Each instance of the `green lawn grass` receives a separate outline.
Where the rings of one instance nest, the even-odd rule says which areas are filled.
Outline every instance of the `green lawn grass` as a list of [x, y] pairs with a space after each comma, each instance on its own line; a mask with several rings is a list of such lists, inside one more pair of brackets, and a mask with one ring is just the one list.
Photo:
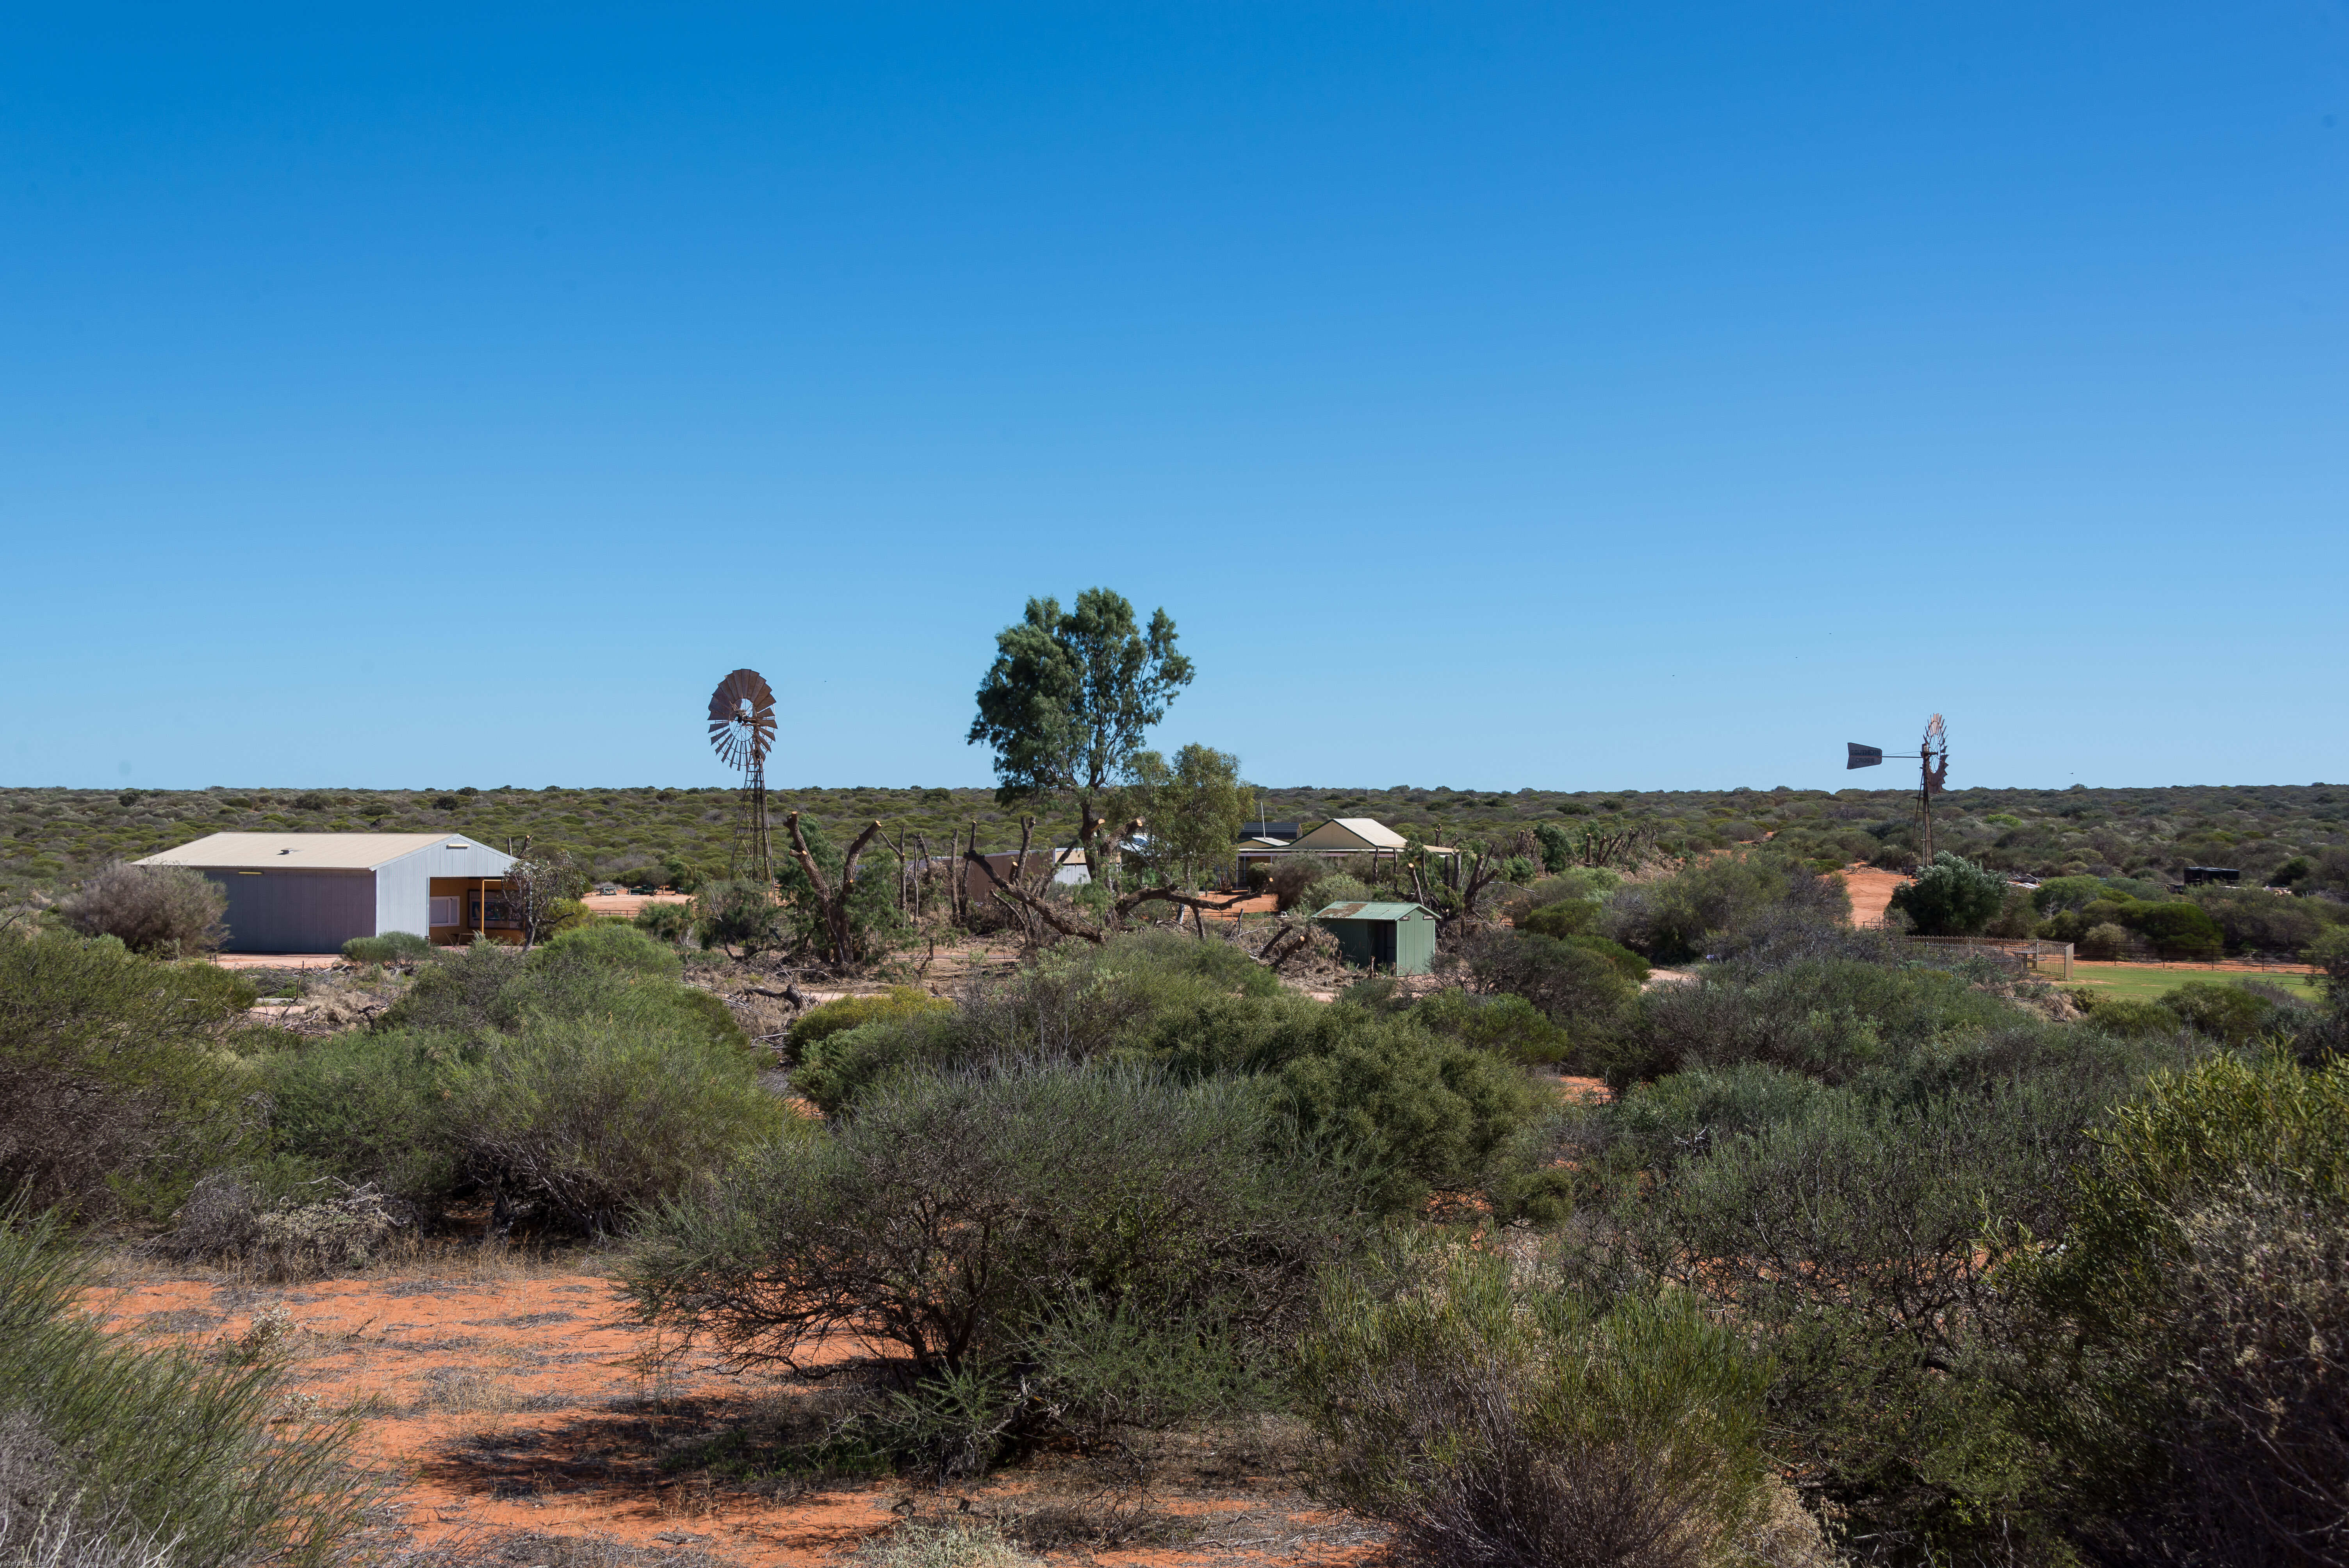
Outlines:
[[2255, 974], [2246, 971], [2179, 968], [2132, 968], [2093, 966], [2075, 963], [2073, 981], [2054, 983], [2090, 988], [2100, 995], [2110, 995], [2130, 999], [2154, 1000], [2192, 980], [2226, 984], [2251, 978], [2281, 987], [2313, 1004], [2323, 1001], [2319, 977], [2295, 974]]

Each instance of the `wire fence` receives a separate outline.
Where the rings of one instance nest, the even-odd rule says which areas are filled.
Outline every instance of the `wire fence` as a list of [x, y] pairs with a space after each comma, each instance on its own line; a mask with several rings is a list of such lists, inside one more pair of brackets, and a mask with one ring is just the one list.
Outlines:
[[2033, 939], [1909, 935], [1899, 938], [1906, 944], [1943, 952], [1956, 951], [1966, 956], [1994, 956], [2015, 963], [2019, 967], [2034, 973], [2052, 967], [2066, 981], [2074, 977], [2075, 947], [2073, 944]]

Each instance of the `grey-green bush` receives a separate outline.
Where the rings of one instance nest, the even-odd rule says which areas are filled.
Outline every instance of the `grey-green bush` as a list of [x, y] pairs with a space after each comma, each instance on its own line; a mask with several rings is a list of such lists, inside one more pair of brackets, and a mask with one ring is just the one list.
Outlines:
[[168, 1213], [205, 1170], [250, 1151], [254, 1130], [242, 1103], [247, 1086], [233, 1061], [222, 1059], [221, 1029], [252, 994], [210, 965], [169, 965], [136, 956], [114, 941], [85, 942], [64, 934], [0, 935], [0, 1194], [97, 1219], [123, 1209], [151, 1217]]
[[894, 1429], [910, 1460], [936, 1474], [973, 1473], [1019, 1433], [1098, 1421], [1119, 1427], [1174, 1411], [1181, 1382], [1236, 1391], [1268, 1371], [1310, 1307], [1317, 1269], [1351, 1243], [1340, 1188], [1302, 1163], [1267, 1157], [1262, 1108], [1239, 1084], [1180, 1085], [1133, 1068], [1033, 1065], [985, 1073], [905, 1074], [874, 1084], [833, 1133], [805, 1125], [769, 1142], [703, 1196], [681, 1195], [664, 1205], [624, 1271], [627, 1291], [644, 1321], [692, 1329], [745, 1364], [791, 1366], [837, 1334], [887, 1346], [902, 1357], [910, 1381]]
[[431, 956], [434, 948], [426, 938], [406, 932], [393, 932], [376, 936], [350, 938], [342, 945], [342, 956], [355, 963], [379, 964], [412, 962]]
[[140, 866], [116, 862], [100, 869], [57, 905], [57, 914], [74, 930], [87, 936], [112, 936], [135, 952], [174, 957], [192, 957], [214, 949], [230, 934], [222, 920], [226, 907], [226, 893], [200, 872], [185, 868]]
[[1764, 1512], [1767, 1465], [1761, 1440], [1769, 1368], [1684, 1295], [1618, 1296], [1603, 1313], [1579, 1296], [1516, 1285], [1505, 1259], [1452, 1251], [1390, 1282], [1338, 1281], [1300, 1359], [1307, 1411], [1330, 1444], [1321, 1479], [1330, 1492], [1360, 1512], [1392, 1522], [1406, 1556], [1417, 1562], [1538, 1568], [1698, 1568], [1754, 1556]]
[[609, 1233], [658, 1198], [712, 1177], [753, 1141], [773, 1135], [789, 1117], [780, 1099], [759, 1084], [757, 1059], [676, 1017], [554, 1017], [532, 1014], [512, 1034], [491, 1032], [471, 1039], [431, 1032], [344, 1035], [268, 1060], [262, 1068], [272, 1097], [271, 1146], [304, 1171], [331, 1172], [430, 1207], [475, 1188], [493, 1194], [503, 1214], [536, 1206], [561, 1229]]
[[2026, 1253], [2009, 1270], [2008, 1289], [2038, 1309], [2033, 1412], [2052, 1449], [2050, 1472], [2075, 1535], [2099, 1559], [2231, 1563], [2338, 1562], [2349, 1545], [2349, 1066], [2336, 1059], [2313, 1071], [2276, 1054], [2256, 1062], [2217, 1055], [2184, 1073], [2158, 1075], [2105, 1130], [2062, 1247]]
[[1790, 910], [1829, 921], [1848, 918], [1849, 899], [1838, 878], [1814, 875], [1805, 866], [1760, 851], [1712, 855], [1693, 861], [1670, 876], [1619, 887], [1609, 903], [1604, 934], [1660, 964], [1678, 964], [1695, 959], [1723, 944], [1738, 945], [1741, 932]]
[[2028, 1450], [1996, 1400], [1982, 1317], [1997, 1305], [1992, 1270], [2004, 1253], [1984, 1240], [1987, 1215], [2045, 1233], [2062, 1220], [2061, 1173], [2084, 1147], [2079, 1126], [2092, 1109], [2021, 1089], [1900, 1107], [1825, 1087], [1807, 1093], [1785, 1085], [1795, 1109], [1785, 1119], [1680, 1146], [1618, 1186], [1611, 1206], [1584, 1206], [1568, 1276], [1602, 1294], [1674, 1287], [1700, 1294], [1756, 1339], [1776, 1366], [1769, 1397], [1778, 1459], [1806, 1477], [1859, 1530], [1911, 1557], [1974, 1552], [2004, 1529], [2028, 1534], [2029, 1520], [2013, 1509], [2016, 1457]]
[[650, 1027], [670, 1025], [701, 1035], [712, 1042], [747, 1049], [749, 1039], [722, 1001], [709, 992], [678, 983], [679, 955], [625, 923], [601, 922], [561, 934], [527, 954], [491, 944], [438, 951], [434, 961], [375, 1023], [383, 1031], [420, 1030], [472, 1037], [487, 1031], [512, 1031], [533, 1014], [559, 1018], [606, 1016]]
[[337, 1563], [357, 1524], [365, 1493], [344, 1462], [347, 1428], [279, 1418], [275, 1367], [210, 1365], [181, 1350], [150, 1350], [105, 1330], [77, 1305], [96, 1281], [54, 1217], [28, 1219], [20, 1209], [0, 1218], [0, 1461], [11, 1492], [0, 1504], [52, 1511], [51, 1543], [72, 1546], [71, 1563], [103, 1563], [104, 1553], [163, 1541], [174, 1568], [233, 1568], [267, 1563], [300, 1568]]

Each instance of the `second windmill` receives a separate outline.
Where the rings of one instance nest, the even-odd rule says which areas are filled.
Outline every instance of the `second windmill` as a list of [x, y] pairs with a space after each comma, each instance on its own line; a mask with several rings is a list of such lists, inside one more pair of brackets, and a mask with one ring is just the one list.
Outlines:
[[[1915, 758], [1920, 761], [1920, 781], [1918, 795], [1918, 809], [1921, 851], [1920, 863], [1929, 866], [1933, 862], [1931, 799], [1945, 788], [1949, 763], [1949, 749], [1943, 716], [1932, 714], [1924, 730], [1920, 754], [1890, 754], [1897, 758]], [[1847, 770], [1880, 765], [1889, 756], [1879, 748], [1848, 742]]]

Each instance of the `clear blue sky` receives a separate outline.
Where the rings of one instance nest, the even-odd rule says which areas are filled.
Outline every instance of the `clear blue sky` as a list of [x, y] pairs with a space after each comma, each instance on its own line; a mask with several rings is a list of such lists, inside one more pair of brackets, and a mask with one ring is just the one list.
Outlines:
[[1957, 785], [2304, 781], [2349, 778], [2349, 11], [2343, 3], [1610, 5], [1187, 5], [467, 7], [9, 6], [0, 34], [0, 783], [149, 786], [719, 783], [699, 709], [725, 670], [754, 665], [783, 695], [781, 782], [982, 783], [986, 757], [962, 741], [993, 634], [1030, 596], [1107, 584], [1174, 615], [1200, 673], [1160, 734], [1234, 749], [1259, 781], [1506, 788], [1840, 787], [1847, 738], [1899, 748], [1935, 707], [1951, 717]]

